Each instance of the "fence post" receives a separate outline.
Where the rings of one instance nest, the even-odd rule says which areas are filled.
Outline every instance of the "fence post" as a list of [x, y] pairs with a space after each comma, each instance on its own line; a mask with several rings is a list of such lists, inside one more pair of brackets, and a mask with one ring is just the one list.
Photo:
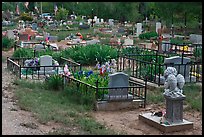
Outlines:
[[96, 89], [95, 98], [95, 102], [94, 109], [97, 110], [97, 106], [98, 94], [98, 80], [97, 78], [96, 85]]
[[157, 64], [159, 65], [159, 75], [158, 82], [158, 86], [160, 86], [160, 74], [161, 64]]
[[96, 94], [95, 92], [96, 102], [98, 99], [98, 80], [97, 78], [96, 85]]
[[146, 96], [147, 92], [147, 76], [145, 79], [145, 92], [144, 97], [145, 95], [144, 100], [144, 109], [146, 106], [146, 98], [147, 94]]
[[19, 71], [19, 77], [21, 80], [21, 66], [20, 64]]

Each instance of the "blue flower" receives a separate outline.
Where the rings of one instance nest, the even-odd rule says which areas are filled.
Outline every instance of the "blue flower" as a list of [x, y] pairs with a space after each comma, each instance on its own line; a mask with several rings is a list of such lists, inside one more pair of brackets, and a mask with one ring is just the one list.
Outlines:
[[89, 77], [92, 73], [93, 75], [93, 71], [91, 70], [87, 73], [87, 77]]
[[83, 74], [83, 71], [79, 71], [78, 74], [81, 75]]

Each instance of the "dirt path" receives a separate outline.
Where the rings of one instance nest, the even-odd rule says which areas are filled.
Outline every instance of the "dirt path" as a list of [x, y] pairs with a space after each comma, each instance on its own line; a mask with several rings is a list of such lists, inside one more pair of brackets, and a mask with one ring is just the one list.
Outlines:
[[[13, 74], [6, 69], [6, 62], [2, 62], [2, 135], [40, 135], [45, 134], [61, 127], [61, 125], [56, 123], [50, 122], [45, 125], [39, 123], [36, 119], [31, 112], [26, 111], [22, 110], [16, 105], [16, 101], [17, 101], [14, 97], [15, 88], [16, 88], [13, 84], [15, 77]], [[7, 57], [12, 55], [13, 51], [14, 50], [11, 50], [7, 52], [2, 51], [2, 57]]]

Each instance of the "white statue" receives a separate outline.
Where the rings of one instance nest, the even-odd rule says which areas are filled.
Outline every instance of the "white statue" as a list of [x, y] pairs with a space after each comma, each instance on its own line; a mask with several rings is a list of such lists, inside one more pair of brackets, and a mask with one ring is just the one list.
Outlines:
[[184, 97], [186, 96], [182, 94], [183, 92], [183, 90], [182, 90], [185, 83], [185, 81], [184, 77], [180, 74], [177, 75], [177, 70], [173, 67], [167, 67], [167, 68], [164, 72], [165, 81], [164, 86], [165, 89], [163, 90], [165, 91], [164, 94], [168, 96], [175, 97], [173, 98], [178, 97]]

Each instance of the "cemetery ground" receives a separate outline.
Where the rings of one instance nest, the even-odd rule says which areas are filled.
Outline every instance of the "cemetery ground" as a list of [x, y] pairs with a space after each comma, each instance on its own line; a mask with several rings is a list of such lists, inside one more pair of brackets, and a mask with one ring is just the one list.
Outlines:
[[172, 135], [176, 134], [183, 135], [202, 135], [202, 84], [185, 84], [184, 93], [187, 97], [184, 103], [184, 118], [194, 123], [193, 129], [184, 131], [168, 133], [163, 133], [138, 119], [139, 114], [149, 112], [157, 112], [165, 109], [165, 106], [162, 87], [159, 89], [149, 88], [147, 92], [147, 103], [146, 108], [141, 108], [133, 110], [107, 111], [93, 111], [91, 108], [93, 104], [83, 105], [86, 100], [73, 95], [68, 91], [53, 91], [43, 90], [43, 83], [16, 80], [13, 75], [6, 68], [6, 57], [12, 55], [12, 50], [3, 53], [2, 58], [2, 91], [3, 89], [2, 98], [2, 126], [3, 130], [2, 134], [56, 134], [56, 135], [63, 134], [104, 134], [117, 134], [140, 135], [160, 135], [167, 134]]

